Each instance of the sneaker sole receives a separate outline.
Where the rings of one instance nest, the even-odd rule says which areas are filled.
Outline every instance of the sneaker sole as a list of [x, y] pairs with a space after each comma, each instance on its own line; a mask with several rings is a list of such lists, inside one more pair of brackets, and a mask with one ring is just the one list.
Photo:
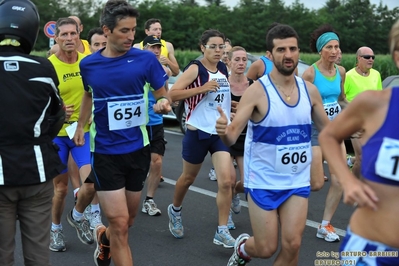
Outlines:
[[66, 251], [66, 247], [64, 247], [60, 249], [53, 248], [49, 247], [49, 250], [55, 252], [65, 252]]
[[214, 238], [213, 241], [214, 244], [221, 246], [221, 245], [225, 248], [232, 249], [230, 248], [234, 248], [234, 245], [230, 246], [229, 246], [222, 242]]
[[316, 237], [320, 239], [324, 239], [325, 241], [330, 243], [335, 242], [339, 242], [340, 240], [339, 238], [334, 240], [329, 240], [328, 237], [327, 239], [325, 235], [318, 233], [317, 232]]
[[150, 216], [160, 216], [161, 215], [161, 211], [159, 210], [154, 213], [152, 213], [148, 212], [145, 208], [142, 208], [142, 213], [145, 213], [149, 215]]

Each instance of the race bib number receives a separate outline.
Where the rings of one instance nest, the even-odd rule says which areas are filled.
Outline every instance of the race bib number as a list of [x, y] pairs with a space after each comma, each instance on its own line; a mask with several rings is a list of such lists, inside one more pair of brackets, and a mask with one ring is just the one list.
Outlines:
[[138, 99], [140, 100], [135, 100], [112, 102], [107, 102], [108, 115], [109, 129], [110, 131], [115, 130], [120, 130], [140, 126], [146, 124], [146, 112], [147, 112], [145, 99]]
[[298, 173], [302, 171], [310, 164], [311, 160], [311, 147], [310, 143], [300, 143], [302, 144], [280, 145], [276, 146], [276, 155], [275, 168], [276, 172], [288, 174], [293, 174]]
[[332, 103], [327, 103], [323, 104], [325, 111], [329, 119], [329, 120], [333, 120], [341, 111], [341, 108], [337, 101]]
[[218, 106], [222, 107], [225, 99], [225, 94], [221, 92], [210, 92], [212, 93], [208, 93], [206, 100], [207, 101], [206, 104], [207, 107], [213, 109], [217, 109]]
[[384, 138], [378, 154], [378, 156], [375, 165], [376, 174], [382, 177], [396, 181], [399, 181], [399, 140], [388, 138]]

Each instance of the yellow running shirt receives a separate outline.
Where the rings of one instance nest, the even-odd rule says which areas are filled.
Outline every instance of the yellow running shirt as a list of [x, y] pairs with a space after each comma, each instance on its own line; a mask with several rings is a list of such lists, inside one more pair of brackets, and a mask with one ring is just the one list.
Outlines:
[[[82, 79], [80, 73], [79, 62], [86, 56], [78, 52], [78, 59], [75, 63], [71, 64], [65, 63], [58, 59], [55, 54], [52, 55], [48, 58], [53, 65], [56, 71], [59, 82], [59, 87], [60, 95], [63, 100], [65, 105], [74, 105], [74, 112], [68, 121], [71, 122], [78, 121], [80, 108], [84, 92], [84, 89]], [[65, 129], [70, 124], [64, 124], [63, 128], [59, 132], [58, 136], [68, 136]], [[89, 132], [89, 125], [85, 125], [84, 132]]]
[[346, 73], [346, 76], [344, 86], [345, 91], [346, 99], [350, 102], [360, 93], [367, 90], [382, 90], [382, 83], [380, 73], [374, 69], [370, 69], [369, 76], [363, 76], [356, 72], [355, 67]]

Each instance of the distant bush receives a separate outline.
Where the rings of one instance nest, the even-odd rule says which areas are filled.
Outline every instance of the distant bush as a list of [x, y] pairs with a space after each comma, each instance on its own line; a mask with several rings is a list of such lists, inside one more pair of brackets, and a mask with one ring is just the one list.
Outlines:
[[[394, 64], [392, 60], [390, 55], [376, 55], [374, 66], [373, 68], [379, 71], [383, 80], [387, 77], [393, 75], [397, 75], [399, 74], [398, 70]], [[202, 54], [200, 51], [186, 50], [175, 50], [175, 56], [178, 63], [179, 63], [180, 69], [184, 69], [190, 61], [195, 59]], [[356, 61], [356, 54], [343, 54], [341, 64], [347, 71], [355, 67]], [[308, 53], [301, 53], [300, 56], [301, 60], [302, 60], [310, 65], [317, 61], [320, 57], [320, 54]], [[33, 51], [32, 54], [45, 57], [47, 51]], [[259, 54], [258, 52], [253, 54]]]

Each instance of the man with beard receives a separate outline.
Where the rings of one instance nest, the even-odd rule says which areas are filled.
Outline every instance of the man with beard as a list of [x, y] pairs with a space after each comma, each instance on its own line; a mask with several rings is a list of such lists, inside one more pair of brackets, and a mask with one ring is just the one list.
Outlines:
[[274, 66], [269, 75], [262, 76], [245, 91], [242, 97], [233, 121], [228, 126], [228, 120], [222, 109], [218, 108], [220, 116], [216, 124], [217, 131], [223, 142], [228, 146], [233, 145], [247, 124], [247, 132], [244, 153], [244, 187], [248, 202], [249, 211], [254, 237], [247, 234], [241, 234], [236, 240], [233, 254], [228, 262], [228, 266], [245, 265], [252, 257], [263, 258], [271, 258], [277, 250], [279, 241], [279, 224], [281, 229], [281, 249], [275, 260], [274, 265], [298, 265], [299, 248], [306, 221], [310, 191], [311, 137], [311, 120], [320, 131], [328, 122], [318, 89], [312, 84], [294, 75], [299, 59], [298, 36], [295, 30], [287, 25], [280, 24], [271, 29], [266, 36], [267, 56], [272, 59]]

